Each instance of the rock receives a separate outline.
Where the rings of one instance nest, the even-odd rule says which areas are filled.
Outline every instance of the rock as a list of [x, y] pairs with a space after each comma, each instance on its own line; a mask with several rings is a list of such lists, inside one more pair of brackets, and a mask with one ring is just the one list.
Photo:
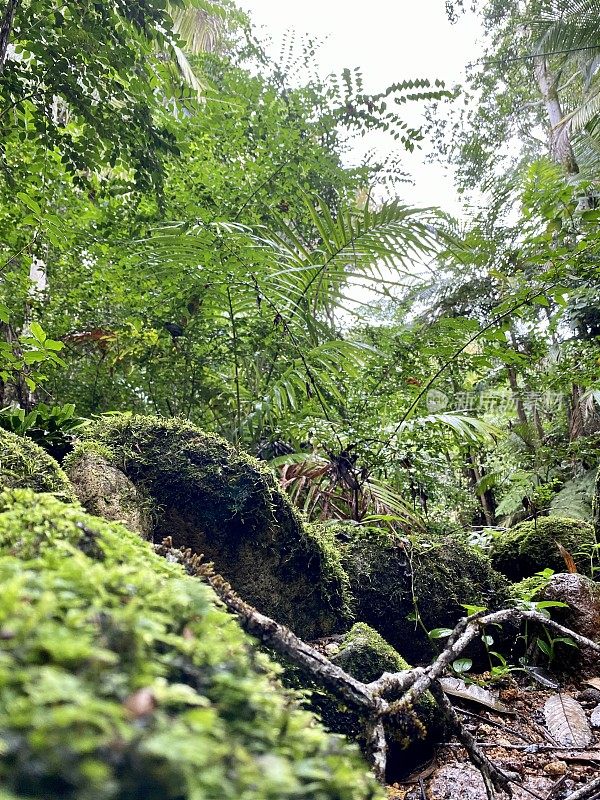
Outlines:
[[591, 525], [580, 520], [551, 517], [540, 517], [536, 522], [532, 521], [524, 522], [506, 531], [494, 540], [491, 552], [491, 560], [494, 567], [513, 581], [520, 581], [548, 567], [558, 572], [565, 570], [565, 561], [557, 544], [565, 548], [575, 560], [579, 572], [590, 574], [590, 556], [595, 543], [594, 531]]
[[126, 527], [146, 539], [150, 538], [152, 529], [150, 510], [151, 506], [149, 502], [123, 472], [115, 467], [109, 462], [110, 454], [84, 444], [76, 449], [65, 461], [65, 469], [73, 485], [79, 501], [88, 512], [110, 521], [121, 522]]
[[560, 777], [566, 773], [567, 769], [566, 762], [560, 760], [556, 760], [550, 762], [543, 767], [544, 773], [554, 778]]
[[[462, 604], [471, 604], [494, 608], [503, 602], [507, 588], [507, 581], [492, 568], [489, 559], [455, 537], [417, 538], [400, 540], [383, 532], [378, 533], [359, 530], [343, 548], [342, 563], [348, 575], [353, 596], [355, 616], [375, 629], [412, 663], [431, 658], [435, 651], [424, 628], [452, 627], [466, 612]], [[415, 621], [417, 611], [420, 618], [420, 624]]]
[[40, 447], [28, 438], [11, 433], [0, 428], [0, 490], [14, 488], [29, 488], [39, 492], [49, 492], [66, 501], [75, 501], [75, 496], [72, 487], [66, 475], [57, 462]]
[[273, 666], [218, 603], [210, 587], [155, 554], [149, 544], [122, 526], [84, 513], [80, 508], [28, 490], [12, 490], [0, 495], [0, 623], [10, 620], [11, 638], [1, 643], [0, 674], [0, 794], [4, 797], [55, 800], [138, 798], [146, 800], [184, 800], [210, 798], [254, 800], [312, 798], [324, 800], [365, 800], [382, 796], [355, 747], [323, 730], [309, 713], [298, 709], [297, 697], [284, 690], [274, 675]]
[[592, 711], [590, 718], [590, 723], [593, 728], [600, 729], [600, 704], [598, 704]]
[[[436, 770], [429, 783], [427, 793], [427, 800], [479, 800], [487, 800], [487, 795], [484, 783], [480, 773], [475, 767], [467, 763], [456, 763], [445, 765]], [[512, 784], [513, 800], [531, 800], [531, 792], [544, 797], [551, 787], [553, 782], [549, 777], [528, 777], [522, 786]]]
[[[427, 693], [412, 707], [406, 707], [386, 721], [387, 738], [389, 743], [388, 766], [388, 782], [392, 781], [399, 776], [398, 765], [402, 765], [401, 771], [405, 772], [429, 754], [434, 744], [439, 742], [445, 733], [443, 720], [431, 695]], [[385, 672], [397, 672], [411, 668], [404, 658], [374, 630], [364, 623], [356, 623], [348, 633], [342, 637], [337, 653], [330, 660], [359, 680], [367, 683], [377, 679]], [[358, 713], [327, 693], [319, 692], [313, 696], [312, 707], [320, 716], [327, 729], [354, 738], [364, 749], [364, 726]]]
[[[351, 613], [347, 578], [341, 565], [333, 534], [323, 525], [306, 526], [265, 465], [235, 449], [220, 437], [205, 433], [184, 420], [138, 416], [112, 415], [101, 419], [86, 431], [86, 444], [103, 452], [113, 466], [122, 471], [140, 493], [153, 504], [153, 541], [171, 536], [176, 547], [188, 548], [205, 555], [243, 598], [264, 613], [287, 625], [303, 638], [312, 639], [347, 629]], [[88, 493], [82, 475], [78, 491]]]
[[596, 470], [589, 470], [583, 474], [565, 483], [563, 487], [552, 499], [549, 512], [550, 516], [556, 517], [582, 520], [591, 523], [592, 519], [592, 507]]
[[[600, 641], [600, 584], [596, 583], [582, 574], [560, 573], [552, 576], [548, 584], [539, 594], [539, 599], [562, 602], [567, 604], [567, 608], [553, 608], [553, 618], [580, 634], [595, 641]], [[580, 662], [585, 673], [597, 673], [598, 658], [597, 654], [584, 649], [569, 648], [569, 653], [564, 653], [570, 663], [575, 664]]]

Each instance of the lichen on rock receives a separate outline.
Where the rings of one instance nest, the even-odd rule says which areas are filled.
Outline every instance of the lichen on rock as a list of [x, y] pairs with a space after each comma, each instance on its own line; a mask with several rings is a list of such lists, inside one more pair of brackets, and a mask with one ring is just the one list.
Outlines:
[[107, 522], [45, 494], [15, 489], [0, 495], [0, 769], [2, 790], [15, 798], [38, 797], [47, 800], [189, 800], [200, 797], [209, 800], [277, 800], [305, 798], [319, 800], [367, 800], [380, 794], [357, 751], [339, 738], [325, 733], [311, 715], [298, 709], [295, 696], [280, 687], [274, 665], [257, 650], [232, 617], [217, 605], [212, 589], [154, 553], [150, 545], [119, 524]]
[[112, 415], [97, 421], [85, 434], [110, 454], [111, 464], [123, 472], [154, 506], [153, 536], [155, 541], [171, 535], [174, 545], [204, 554], [242, 597], [263, 612], [292, 628], [300, 637], [313, 638], [346, 628], [349, 617], [348, 583], [331, 535], [324, 526], [307, 526], [281, 490], [267, 467], [255, 459], [238, 451], [219, 436], [204, 433], [187, 421], [138, 416]]
[[88, 512], [110, 521], [122, 522], [128, 529], [137, 533], [145, 539], [149, 539], [152, 531], [151, 514], [151, 503], [122, 471], [111, 464], [112, 455], [109, 451], [98, 446], [93, 442], [84, 442], [76, 447], [74, 451], [65, 459], [64, 468], [69, 477], [80, 502]]
[[518, 581], [546, 568], [560, 572], [565, 570], [565, 560], [559, 548], [559, 544], [574, 558], [579, 572], [589, 575], [591, 570], [591, 558], [595, 542], [594, 532], [591, 525], [581, 520], [552, 517], [541, 517], [534, 521], [523, 522], [497, 536], [493, 543], [491, 557], [494, 567], [513, 581]]
[[426, 631], [439, 627], [452, 627], [465, 612], [463, 603], [495, 608], [505, 599], [507, 581], [493, 569], [488, 558], [456, 537], [416, 537], [399, 539], [386, 533], [365, 530], [359, 532], [344, 546], [342, 562], [348, 574], [354, 601], [355, 617], [371, 626], [413, 663], [430, 658], [435, 651]]
[[57, 462], [39, 446], [29, 439], [4, 430], [0, 428], [0, 490], [14, 488], [29, 488], [39, 492], [49, 492], [66, 501], [73, 501], [75, 497], [72, 487], [66, 475]]

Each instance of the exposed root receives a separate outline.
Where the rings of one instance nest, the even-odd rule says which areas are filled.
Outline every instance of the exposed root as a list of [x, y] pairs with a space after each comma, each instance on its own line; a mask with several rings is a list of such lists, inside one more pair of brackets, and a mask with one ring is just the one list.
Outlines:
[[[584, 637], [536, 612], [512, 608], [490, 613], [480, 612], [459, 621], [449, 637], [445, 648], [429, 667], [418, 667], [396, 673], [385, 673], [375, 681], [367, 684], [357, 680], [297, 636], [287, 627], [262, 614], [238, 596], [227, 581], [215, 572], [212, 564], [190, 550], [181, 551], [173, 548], [169, 537], [154, 549], [168, 560], [182, 564], [188, 573], [208, 582], [222, 602], [236, 617], [244, 630], [309, 673], [317, 683], [359, 710], [364, 719], [367, 747], [376, 777], [383, 782], [386, 776], [387, 746], [384, 718], [393, 714], [399, 700], [411, 704], [427, 691], [431, 691], [439, 707], [467, 752], [471, 761], [481, 772], [489, 800], [494, 800], [496, 791], [502, 791], [511, 796], [511, 778], [493, 764], [462, 723], [438, 681], [455, 658], [461, 654], [470, 642], [483, 634], [486, 626], [506, 622], [534, 621], [572, 639], [581, 646], [600, 654], [600, 644]], [[600, 779], [569, 796], [568, 800], [586, 800], [600, 793]]]

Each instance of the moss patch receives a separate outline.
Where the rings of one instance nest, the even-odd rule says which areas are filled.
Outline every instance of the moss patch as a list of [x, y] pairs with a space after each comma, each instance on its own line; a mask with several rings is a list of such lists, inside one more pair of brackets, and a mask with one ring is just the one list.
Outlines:
[[[443, 733], [441, 716], [431, 695], [427, 692], [415, 706], [401, 705], [397, 713], [387, 719], [386, 725], [387, 735], [390, 748], [388, 760], [388, 780], [392, 782], [398, 779], [429, 753], [433, 742], [438, 741]], [[357, 623], [342, 637], [337, 653], [331, 657], [331, 661], [362, 682], [370, 682], [378, 678], [385, 672], [396, 672], [411, 668], [405, 659], [376, 631], [365, 623]], [[364, 725], [358, 713], [330, 694], [322, 691], [315, 691], [311, 703], [328, 729], [352, 737], [364, 748]]]
[[[491, 567], [490, 560], [458, 539], [452, 537], [429, 539], [398, 540], [386, 534], [365, 531], [357, 533], [344, 549], [343, 564], [349, 576], [351, 590], [355, 599], [355, 616], [373, 627], [391, 644], [413, 663], [430, 658], [435, 651], [423, 628], [451, 627], [466, 613], [461, 604], [480, 605], [491, 608], [498, 607], [505, 597], [508, 582]], [[417, 613], [422, 624], [414, 621]]]
[[66, 475], [55, 460], [40, 447], [26, 437], [22, 437], [0, 428], [0, 490], [12, 488], [30, 488], [39, 492], [50, 492], [64, 500], [71, 501], [75, 500], [73, 489]]
[[494, 541], [491, 553], [492, 562], [495, 568], [514, 581], [518, 581], [546, 568], [561, 572], [565, 571], [565, 562], [556, 543], [561, 544], [574, 558], [579, 572], [590, 575], [590, 556], [595, 543], [594, 531], [591, 525], [580, 520], [551, 517], [541, 517], [536, 522], [532, 521], [523, 522], [498, 536]]
[[186, 421], [137, 416], [111, 416], [102, 419], [90, 429], [89, 436], [112, 454], [112, 464], [124, 472], [154, 505], [156, 516], [154, 540], [172, 535], [174, 544], [205, 554], [246, 600], [306, 638], [313, 638], [347, 628], [348, 608], [347, 582], [331, 536], [323, 526], [305, 526], [267, 468], [255, 459], [237, 451], [220, 437], [204, 433]]
[[380, 796], [360, 756], [341, 739], [326, 734], [308, 713], [297, 710], [294, 696], [282, 690], [273, 673], [274, 668], [241, 631], [233, 618], [215, 604], [211, 589], [153, 553], [149, 545], [120, 525], [92, 517], [49, 496], [18, 489], [0, 496], [0, 780], [3, 789], [16, 797], [42, 797], [46, 800], [257, 800], [309, 799], [361, 800]]

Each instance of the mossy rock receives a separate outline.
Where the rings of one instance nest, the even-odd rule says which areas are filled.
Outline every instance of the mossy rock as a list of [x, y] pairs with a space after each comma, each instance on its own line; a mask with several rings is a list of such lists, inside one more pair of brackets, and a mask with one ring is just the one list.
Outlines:
[[558, 546], [560, 543], [573, 557], [580, 573], [590, 575], [590, 558], [595, 542], [594, 531], [591, 525], [581, 520], [552, 517], [542, 517], [534, 521], [524, 522], [502, 533], [494, 540], [491, 552], [493, 566], [513, 581], [519, 581], [547, 568], [560, 572], [565, 571], [565, 561]]
[[[438, 742], [443, 734], [443, 720], [431, 695], [427, 692], [415, 706], [402, 706], [397, 713], [386, 720], [386, 731], [389, 744], [387, 780], [391, 782], [399, 779], [430, 752], [433, 742]], [[377, 679], [385, 672], [399, 672], [411, 668], [405, 659], [376, 631], [365, 623], [357, 623], [340, 640], [336, 653], [331, 656], [331, 661], [362, 682], [368, 683]], [[353, 738], [364, 748], [364, 725], [359, 714], [337, 698], [323, 691], [313, 692], [312, 707], [319, 715], [328, 729]]]
[[92, 442], [79, 445], [65, 460], [64, 467], [70, 479], [80, 503], [90, 513], [108, 520], [122, 523], [130, 530], [149, 540], [152, 531], [151, 504], [125, 474], [110, 463], [111, 454], [95, 446]]
[[317, 800], [364, 800], [381, 796], [358, 752], [341, 738], [326, 733], [308, 712], [299, 710], [295, 696], [280, 686], [273, 666], [216, 602], [211, 588], [155, 554], [150, 545], [120, 525], [89, 516], [76, 506], [63, 504], [50, 495], [12, 489], [0, 496], [0, 783], [11, 798], [58, 800], [277, 800], [307, 798]]
[[287, 625], [303, 638], [314, 638], [347, 628], [349, 601], [346, 575], [341, 567], [333, 534], [324, 526], [306, 526], [264, 464], [236, 450], [221, 437], [204, 433], [187, 421], [138, 416], [116, 416], [104, 417], [89, 429], [89, 437], [110, 454], [111, 463], [125, 474], [143, 495], [151, 500], [155, 510], [154, 541], [170, 535], [176, 547], [188, 547], [210, 559], [241, 596], [264, 613]]
[[430, 659], [436, 651], [425, 631], [440, 627], [451, 627], [466, 613], [462, 603], [493, 608], [497, 607], [505, 600], [507, 585], [506, 579], [493, 569], [488, 558], [456, 537], [398, 539], [383, 532], [361, 531], [343, 549], [342, 563], [348, 574], [354, 601], [355, 617], [369, 624], [412, 663]]
[[39, 492], [49, 492], [66, 501], [75, 501], [73, 489], [66, 475], [57, 462], [40, 447], [29, 439], [4, 430], [0, 428], [0, 490], [14, 488], [29, 488]]
[[594, 494], [594, 487], [596, 474], [596, 470], [588, 470], [584, 474], [565, 483], [563, 487], [552, 499], [549, 512], [550, 516], [571, 519], [580, 519], [590, 523], [592, 519], [592, 506]]

